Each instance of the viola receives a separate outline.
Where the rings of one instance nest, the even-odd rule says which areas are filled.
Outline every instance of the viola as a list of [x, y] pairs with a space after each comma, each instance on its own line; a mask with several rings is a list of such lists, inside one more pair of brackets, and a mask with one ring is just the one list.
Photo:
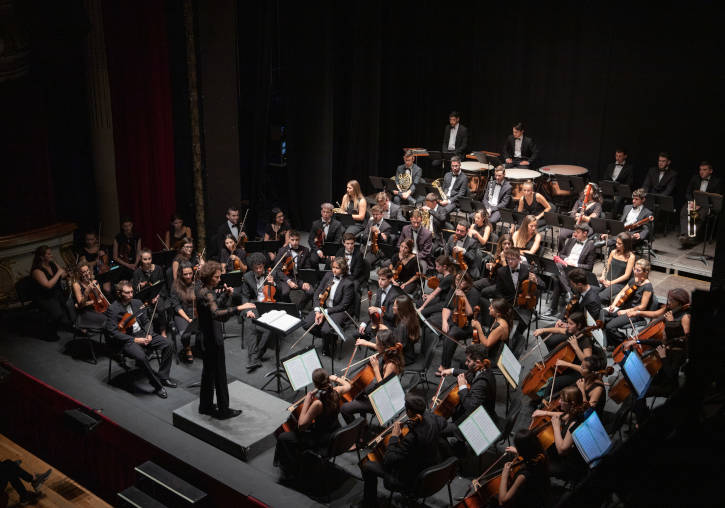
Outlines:
[[[273, 281], [271, 283], [269, 280], [265, 279], [262, 290], [264, 297], [262, 301], [265, 302], [276, 303], [275, 297], [276, 291], [276, 287]], [[271, 271], [271, 267], [268, 270], [268, 278]]]
[[[635, 338], [638, 340], [648, 340], [653, 339], [663, 341], [665, 337], [664, 331], [665, 329], [665, 316], [663, 315], [651, 321], [645, 328], [638, 332]], [[619, 363], [624, 359], [625, 351], [621, 343], [614, 349], [612, 357], [615, 363]], [[653, 348], [653, 346], [635, 343], [632, 347], [641, 355]], [[674, 313], [689, 308], [690, 304], [686, 304], [675, 308], [670, 311]]]
[[117, 326], [119, 330], [129, 335], [131, 334], [133, 326], [136, 322], [136, 318], [144, 311], [147, 305], [143, 303], [136, 313], [132, 313], [128, 312], [123, 315]]
[[527, 278], [520, 283], [520, 289], [517, 298], [517, 303], [518, 307], [532, 310], [536, 307], [538, 287], [534, 281]]
[[318, 249], [322, 249], [322, 247], [324, 243], [325, 237], [324, 230], [321, 228], [316, 231], [314, 239], [314, 243], [315, 245]]
[[626, 231], [630, 231], [639, 227], [649, 222], [655, 221], [653, 216], [649, 216], [637, 222], [624, 226], [624, 230]]
[[109, 306], [109, 303], [107, 299], [100, 289], [95, 281], [89, 281], [89, 292], [87, 296], [89, 301], [92, 305], [95, 311], [99, 313], [105, 313]]
[[565, 310], [563, 318], [565, 322], [569, 317], [574, 306], [578, 304], [580, 299], [579, 295], [575, 295], [567, 304]]
[[[555, 373], [560, 373], [565, 368], [556, 366], [557, 360], [563, 360], [572, 363], [576, 357], [576, 353], [567, 340], [561, 343], [548, 354], [543, 363], [538, 361], [533, 367], [522, 383], [522, 392], [526, 395], [533, 399], [537, 398], [537, 393], [548, 381]], [[600, 329], [604, 326], [602, 321], [597, 321], [596, 324], [585, 328], [573, 337], [578, 338], [589, 333], [595, 329]]]
[[[473, 330], [472, 339], [472, 343], [476, 344], [480, 344], [480, 339], [478, 331], [478, 329], [474, 327]], [[480, 311], [480, 307], [481, 306], [477, 305], [473, 307], [473, 315], [472, 320], [478, 320], [478, 318]]]
[[463, 296], [456, 295], [454, 298], [454, 310], [451, 317], [453, 323], [461, 329], [466, 327], [468, 323], [468, 319], [466, 314], [465, 305], [465, 300]]
[[456, 262], [459, 266], [460, 270], [464, 272], [468, 270], [468, 266], [465, 262], [464, 258], [463, 251], [459, 250], [457, 250], [454, 256], [454, 258]]

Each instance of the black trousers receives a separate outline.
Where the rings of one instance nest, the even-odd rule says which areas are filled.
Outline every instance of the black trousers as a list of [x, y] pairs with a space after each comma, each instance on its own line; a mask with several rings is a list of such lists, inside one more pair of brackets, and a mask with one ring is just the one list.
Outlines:
[[319, 449], [328, 446], [332, 434], [325, 432], [293, 431], [283, 433], [278, 436], [276, 445], [275, 456], [281, 470], [287, 475], [295, 476], [300, 473], [301, 458], [304, 451], [308, 449]]
[[374, 413], [372, 404], [366, 396], [362, 396], [342, 405], [340, 411], [344, 420], [349, 424], [354, 420], [356, 414], [370, 414]]
[[[248, 363], [260, 361], [267, 347], [271, 333], [270, 331], [257, 325], [252, 322], [252, 318], [247, 318], [245, 310], [243, 315], [244, 323], [243, 332], [247, 350]], [[259, 312], [255, 309], [253, 311], [255, 318], [259, 318]]]
[[33, 480], [33, 476], [22, 468], [15, 462], [11, 460], [3, 460], [0, 464], [0, 491], [4, 491], [8, 482], [11, 484], [18, 494], [22, 497], [26, 496], [28, 492], [21, 480], [24, 480], [29, 483]]
[[[441, 338], [443, 346], [441, 361], [441, 365], [445, 368], [450, 368], [452, 360], [458, 346], [459, 345], [447, 337], [443, 336]], [[451, 325], [447, 334], [447, 335], [463, 344], [466, 338], [472, 336], [472, 330], [470, 326], [467, 326], [464, 330], [455, 325]]]
[[[323, 338], [325, 351], [331, 351], [336, 341], [337, 334], [335, 332], [330, 326], [326, 319], [323, 318], [321, 325], [313, 326], [310, 332], [314, 336]], [[345, 312], [338, 312], [328, 315], [341, 329], [344, 322], [347, 317]], [[309, 312], [304, 320], [303, 327], [306, 331], [314, 323], [315, 317], [315, 312]]]
[[224, 411], [229, 408], [229, 398], [226, 368], [224, 344], [217, 344], [213, 337], [209, 338], [205, 338], [204, 343], [205, 349], [202, 372], [199, 409], [211, 409], [213, 405], [214, 392], [216, 391], [217, 406], [220, 411]]
[[[123, 354], [134, 359], [136, 363], [145, 373], [148, 378], [151, 385], [156, 389], [162, 388], [160, 380], [168, 380], [172, 361], [172, 354], [170, 344], [168, 340], [160, 335], [153, 333], [151, 342], [145, 347], [132, 341], [129, 341], [123, 344], [122, 349]], [[147, 356], [147, 348], [153, 351], [159, 350], [161, 358], [158, 373], [154, 372]]]
[[[619, 316], [605, 311], [605, 319], [606, 325], [604, 330], [607, 340], [607, 345], [618, 345], [624, 341], [626, 337], [617, 329], [631, 327], [630, 320], [626, 315]], [[642, 321], [642, 317], [633, 317], [631, 319], [632, 325]]]

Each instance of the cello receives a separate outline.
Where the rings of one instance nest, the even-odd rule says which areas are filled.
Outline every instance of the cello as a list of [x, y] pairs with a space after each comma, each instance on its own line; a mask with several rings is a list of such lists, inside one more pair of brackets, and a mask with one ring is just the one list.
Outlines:
[[[663, 315], [653, 320], [644, 328], [636, 334], [634, 338], [638, 341], [645, 340], [654, 340], [663, 341], [665, 338], [665, 316]], [[619, 363], [624, 359], [625, 351], [623, 347], [623, 342], [614, 349], [612, 356], [615, 363]], [[640, 355], [653, 348], [654, 346], [646, 344], [635, 343], [632, 347], [637, 350]], [[688, 309], [691, 304], [685, 304], [668, 311], [673, 313]]]
[[[498, 459], [481, 475], [472, 481], [473, 492], [469, 494], [454, 507], [457, 508], [485, 508], [490, 506], [493, 499], [497, 498], [500, 488], [504, 468], [491, 472], [491, 469], [511, 452], [506, 452]], [[518, 456], [512, 463], [509, 473], [509, 479], [513, 478], [524, 464], [524, 459]]]
[[[561, 343], [549, 353], [543, 362], [536, 362], [529, 373], [521, 384], [523, 393], [533, 399], [537, 397], [537, 393], [548, 381], [556, 373], [562, 372], [565, 368], [556, 366], [557, 360], [563, 360], [572, 363], [576, 358], [576, 353], [567, 340]], [[577, 339], [595, 329], [601, 329], [603, 326], [603, 322], [598, 320], [595, 325], [590, 326], [583, 329], [573, 337]]]

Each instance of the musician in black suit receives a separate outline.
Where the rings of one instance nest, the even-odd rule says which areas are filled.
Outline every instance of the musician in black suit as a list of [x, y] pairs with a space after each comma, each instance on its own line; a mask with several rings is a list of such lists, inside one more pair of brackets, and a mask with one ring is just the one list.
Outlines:
[[[627, 151], [622, 147], [615, 149], [615, 161], [607, 165], [602, 179], [615, 182], [621, 184], [625, 184], [631, 188], [634, 184], [634, 165], [627, 161]], [[625, 201], [622, 196], [614, 196], [614, 202], [613, 211], [615, 215], [620, 213]]]
[[377, 313], [382, 316], [382, 323], [391, 330], [395, 328], [395, 315], [393, 309], [393, 304], [398, 295], [404, 294], [400, 288], [392, 283], [393, 279], [393, 271], [388, 267], [382, 267], [377, 270], [378, 280], [378, 289], [374, 292], [368, 303], [368, 317], [360, 322], [359, 333], [364, 334], [371, 321], [370, 314]]
[[240, 216], [240, 211], [238, 207], [234, 206], [227, 207], [226, 216], [226, 221], [217, 228], [217, 231], [212, 244], [217, 251], [209, 252], [209, 257], [214, 257], [219, 255], [224, 249], [224, 242], [227, 236], [228, 235], [232, 235], [236, 243], [240, 235], [245, 237], [247, 236], [245, 232], [241, 230], [241, 225], [239, 224]]
[[376, 201], [382, 212], [384, 219], [405, 220], [402, 214], [400, 206], [390, 201], [388, 195], [385, 191], [380, 191], [376, 196]]
[[[511, 305], [515, 305], [515, 301], [522, 281], [527, 279], [536, 280], [535, 274], [529, 272], [529, 265], [520, 263], [521, 254], [519, 249], [515, 248], [511, 248], [504, 251], [504, 258], [506, 262], [506, 266], [498, 267], [496, 274], [496, 296], [506, 299]], [[481, 307], [482, 313], [485, 309], [482, 303]]]
[[[344, 257], [336, 257], [331, 264], [331, 271], [325, 275], [314, 292], [313, 302], [314, 310], [307, 315], [304, 320], [304, 328], [309, 329], [312, 334], [318, 337], [322, 337], [324, 341], [323, 348], [323, 354], [332, 356], [335, 340], [334, 331], [326, 320], [322, 310], [324, 308], [332, 321], [341, 327], [348, 316], [345, 311], [352, 313], [355, 299], [354, 283], [351, 278], [347, 276], [348, 267]], [[323, 307], [320, 303], [320, 295], [329, 288], [329, 293]]]
[[314, 268], [317, 268], [319, 264], [325, 262], [325, 258], [321, 246], [318, 247], [315, 242], [321, 230], [323, 234], [323, 241], [331, 243], [341, 243], [344, 230], [342, 223], [333, 217], [333, 205], [329, 203], [323, 203], [321, 206], [321, 219], [316, 220], [312, 223], [308, 240], [311, 256], [311, 261]]
[[[380, 247], [381, 243], [387, 244], [391, 243], [391, 226], [383, 218], [382, 210], [378, 205], [374, 205], [371, 209], [372, 216], [367, 222], [365, 228], [358, 238], [363, 248], [366, 265], [371, 268], [385, 264], [389, 264], [389, 260], [385, 260], [385, 255], [383, 251]], [[372, 233], [378, 232], [377, 242], [378, 248], [377, 254], [372, 252]]]
[[[646, 194], [645, 189], [641, 188], [632, 192], [632, 204], [626, 206], [620, 219], [626, 227], [654, 215], [651, 211], [644, 206]], [[630, 230], [632, 237], [633, 244], [646, 239], [649, 232], [649, 222], [645, 222], [644, 224]], [[610, 249], [614, 247], [617, 239], [613, 237], [607, 239], [607, 245]], [[606, 235], [602, 235], [602, 238], [606, 238]]]
[[[575, 268], [568, 273], [568, 280], [577, 302], [572, 306], [570, 314], [574, 312], [581, 312], [586, 311], [595, 321], [602, 318], [603, 308], [598, 294], [598, 290], [592, 287], [588, 282], [586, 271], [580, 268]], [[566, 327], [566, 320], [564, 317], [566, 309], [559, 316], [555, 327]], [[549, 346], [554, 346], [558, 343], [550, 343]], [[562, 340], [566, 339], [566, 335], [562, 335]]]
[[483, 198], [483, 203], [489, 215], [489, 222], [495, 225], [500, 219], [500, 209], [510, 207], [512, 188], [510, 184], [505, 178], [505, 170], [502, 165], [495, 169], [494, 178], [489, 180]]
[[551, 308], [550, 314], [555, 315], [558, 311], [560, 295], [562, 291], [567, 291], [569, 277], [562, 271], [567, 267], [574, 267], [588, 271], [592, 270], [595, 260], [595, 249], [594, 242], [589, 238], [590, 228], [586, 223], [576, 225], [571, 237], [565, 242], [563, 247], [558, 256], [555, 256], [554, 260], [562, 269], [557, 280], [556, 280], [552, 291]]
[[279, 294], [279, 300], [286, 301], [290, 301], [289, 296], [292, 290], [299, 290], [303, 295], [298, 303], [299, 308], [303, 308], [312, 297], [313, 289], [311, 285], [307, 282], [302, 282], [298, 280], [298, 273], [300, 269], [308, 269], [312, 268], [311, 255], [308, 248], [300, 245], [300, 234], [295, 230], [289, 230], [288, 235], [289, 241], [288, 245], [280, 248], [276, 255], [275, 260], [281, 259], [280, 256], [290, 256], [293, 261], [293, 270], [290, 274], [285, 273], [284, 268], [286, 261], [282, 261], [280, 266], [276, 269], [274, 274]]
[[[394, 177], [397, 188], [393, 191], [395, 204], [407, 204], [415, 206], [416, 202], [415, 195], [415, 191], [416, 187], [419, 183], [422, 176], [422, 170], [415, 162], [415, 157], [412, 151], [408, 150], [404, 156], [404, 164], [397, 167], [396, 172]], [[401, 177], [406, 176], [411, 185], [406, 189], [402, 189], [401, 184]]]
[[[178, 385], [169, 379], [169, 375], [172, 361], [172, 355], [169, 341], [152, 330], [149, 325], [149, 319], [145, 309], [142, 309], [142, 301], [133, 298], [134, 293], [131, 282], [124, 280], [115, 285], [118, 299], [111, 304], [105, 313], [106, 317], [105, 328], [110, 340], [120, 346], [124, 355], [132, 357], [145, 373], [154, 389], [154, 393], [161, 398], [167, 398], [167, 393], [164, 386], [174, 388]], [[146, 348], [153, 350], [158, 350], [161, 356], [158, 373], [154, 372], [146, 355]], [[126, 313], [132, 313], [135, 317], [135, 323], [126, 330], [119, 330], [119, 324]]]
[[452, 229], [452, 225], [448, 221], [448, 215], [446, 211], [439, 203], [440, 200], [437, 194], [431, 192], [426, 195], [421, 208], [429, 212], [429, 219], [428, 230], [437, 238], [442, 228]]
[[441, 151], [444, 153], [453, 153], [460, 157], [464, 156], [468, 147], [468, 129], [460, 123], [460, 114], [453, 110], [449, 115], [449, 124], [445, 126]]
[[359, 294], [361, 283], [366, 280], [369, 273], [369, 269], [365, 263], [360, 246], [356, 245], [354, 235], [346, 232], [343, 236], [343, 245], [336, 253], [335, 257], [339, 257], [344, 258], [347, 264], [349, 277], [354, 283], [355, 293]]
[[464, 197], [468, 189], [468, 180], [466, 175], [461, 172], [461, 157], [455, 156], [451, 158], [450, 166], [451, 170], [444, 175], [442, 187], [446, 197], [439, 201], [439, 205], [444, 209], [446, 214], [456, 209], [459, 197]]
[[[713, 175], [713, 164], [707, 161], [702, 161], [699, 166], [698, 174], [694, 175], [690, 180], [687, 187], [685, 196], [687, 201], [694, 201], [694, 191], [699, 191], [711, 193], [722, 194], [722, 188], [720, 179]], [[702, 233], [703, 215], [707, 215], [701, 211], [696, 214], [695, 225], [696, 236], [691, 239], [688, 235], [688, 203], [684, 204], [680, 213], [680, 233], [679, 240], [683, 247], [690, 247], [697, 243], [697, 239], [702, 237]], [[700, 206], [695, 204], [696, 210], [700, 210]]]
[[407, 239], [411, 239], [414, 245], [413, 252], [418, 255], [422, 271], [425, 273], [429, 267], [433, 267], [433, 234], [427, 229], [422, 227], [422, 215], [421, 211], [416, 209], [411, 212], [410, 219], [410, 224], [403, 227], [401, 234], [398, 240], [398, 246]]
[[658, 157], [657, 167], [651, 167], [646, 176], [642, 186], [646, 193], [650, 193], [662, 195], [671, 196], [677, 182], [677, 173], [671, 167], [671, 162], [670, 155], [665, 152], [661, 152]]
[[[251, 308], [242, 314], [244, 322], [243, 331], [247, 353], [247, 371], [250, 372], [262, 366], [262, 357], [266, 349], [270, 334], [269, 330], [255, 324], [253, 320], [259, 318], [259, 311], [255, 308]], [[274, 275], [265, 273], [265, 257], [262, 253], [256, 252], [248, 256], [249, 270], [243, 275], [241, 289], [242, 304], [248, 304], [264, 300], [263, 290], [266, 283], [275, 282]], [[277, 287], [281, 287], [287, 284], [280, 283]]]
[[524, 135], [524, 127], [523, 123], [519, 122], [512, 126], [512, 134], [508, 136], [502, 151], [503, 156], [507, 167], [524, 166], [533, 166], [538, 158], [538, 148], [532, 138]]
[[453, 260], [457, 259], [456, 252], [459, 251], [463, 252], [463, 257], [465, 262], [468, 266], [468, 272], [474, 279], [478, 278], [479, 271], [477, 251], [479, 243], [467, 234], [469, 225], [466, 221], [459, 221], [456, 226], [455, 233], [450, 235], [444, 248], [444, 254], [450, 256]]

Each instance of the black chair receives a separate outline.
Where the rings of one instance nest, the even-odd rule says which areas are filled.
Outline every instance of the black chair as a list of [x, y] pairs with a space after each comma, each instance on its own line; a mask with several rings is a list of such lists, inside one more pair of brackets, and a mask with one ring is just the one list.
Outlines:
[[37, 309], [33, 301], [33, 294], [35, 290], [35, 283], [31, 276], [28, 275], [23, 277], [16, 281], [15, 286], [15, 290], [19, 301], [23, 309]]
[[[125, 371], [129, 371], [130, 367], [126, 363], [126, 358], [130, 358], [128, 356], [123, 354], [122, 348], [118, 344], [114, 344], [115, 341], [109, 340], [108, 332], [104, 328], [103, 334], [108, 350], [108, 370], [107, 383], [111, 383], [112, 365], [113, 360], [116, 359]], [[161, 360], [161, 356], [158, 350], [154, 350], [152, 353], [153, 358], [155, 358], [160, 366]], [[147, 354], [147, 357], [151, 358], [151, 356]]]
[[92, 364], [97, 364], [97, 359], [94, 344], [93, 337], [98, 337], [99, 346], [103, 344], [104, 331], [104, 327], [95, 327], [81, 322], [81, 317], [78, 313], [75, 307], [73, 296], [69, 296], [66, 302], [66, 309], [71, 320], [73, 331], [73, 336], [71, 341], [75, 341], [79, 338], [87, 338], [89, 347], [89, 359], [84, 360]]
[[433, 355], [441, 339], [437, 336], [423, 353], [423, 363], [416, 367], [414, 363], [411, 367], [406, 367], [401, 376], [401, 384], [407, 375], [417, 377], [417, 380], [407, 388], [408, 390], [416, 388], [420, 383], [425, 383], [426, 387], [426, 395], [428, 392], [430, 384], [427, 376], [433, 359]]
[[[449, 457], [440, 464], [430, 467], [421, 472], [416, 479], [415, 483], [410, 490], [401, 491], [401, 494], [409, 500], [415, 502], [422, 498], [425, 505], [425, 499], [439, 491], [446, 485], [448, 489], [449, 505], [453, 507], [453, 499], [450, 484], [456, 475], [458, 467], [458, 457]], [[384, 485], [390, 492], [388, 503], [390, 506], [394, 493], [399, 490], [399, 486], [391, 486], [388, 481], [384, 481]]]

